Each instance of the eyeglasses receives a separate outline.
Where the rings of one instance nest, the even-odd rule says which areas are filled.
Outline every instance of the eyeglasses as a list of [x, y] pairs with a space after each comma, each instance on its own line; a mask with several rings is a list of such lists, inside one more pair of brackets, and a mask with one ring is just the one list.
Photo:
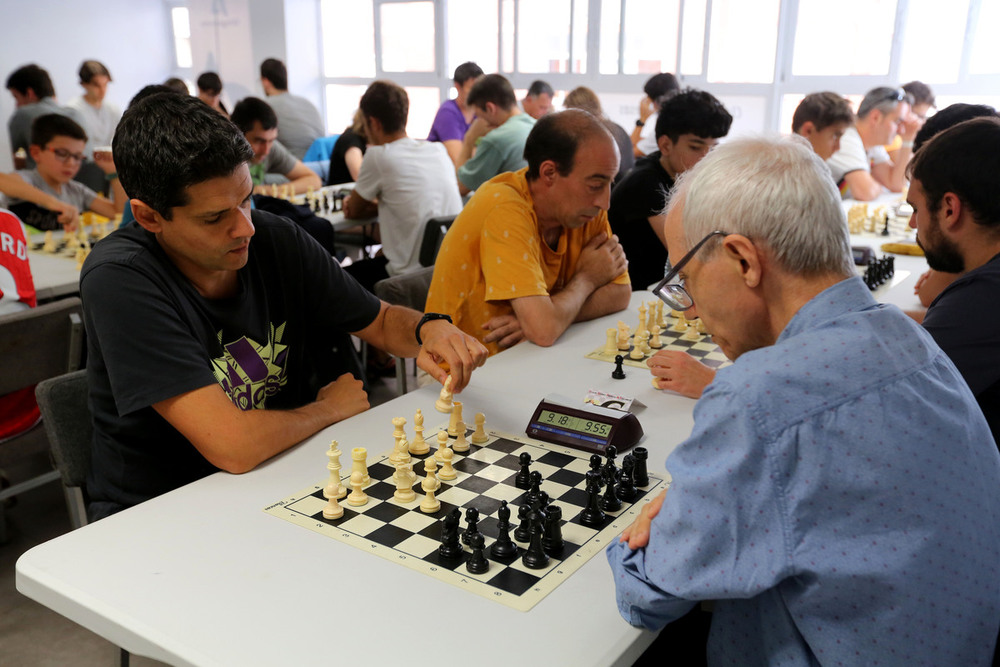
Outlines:
[[81, 153], [74, 153], [62, 148], [48, 148], [56, 157], [61, 162], [66, 163], [72, 160], [78, 163], [82, 163], [84, 159], [84, 155]]
[[897, 101], [895, 102], [903, 101], [905, 98], [907, 93], [901, 88], [899, 88], [886, 94], [886, 95], [883, 99], [887, 101]]
[[664, 277], [652, 290], [655, 295], [674, 310], [683, 311], [690, 309], [694, 304], [690, 295], [686, 290], [683, 280], [676, 280], [677, 275], [694, 256], [708, 241], [716, 236], [727, 236], [729, 232], [713, 231], [706, 236], [700, 241], [673, 266], [669, 269]]

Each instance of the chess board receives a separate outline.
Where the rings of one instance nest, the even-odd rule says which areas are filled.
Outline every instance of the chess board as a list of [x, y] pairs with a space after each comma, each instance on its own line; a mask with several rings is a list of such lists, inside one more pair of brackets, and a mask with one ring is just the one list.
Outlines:
[[[394, 470], [386, 454], [368, 453], [368, 471], [372, 481], [365, 489], [370, 502], [357, 508], [340, 501], [345, 513], [340, 519], [326, 520], [321, 513], [328, 501], [322, 495], [327, 478], [265, 508], [266, 512], [339, 541], [518, 610], [528, 611], [596, 554], [600, 552], [633, 521], [642, 505], [655, 497], [666, 484], [662, 478], [650, 475], [650, 481], [633, 503], [623, 502], [620, 511], [607, 513], [605, 525], [593, 528], [580, 523], [579, 515], [586, 505], [585, 475], [589, 467], [589, 458], [574, 450], [530, 439], [487, 431], [488, 441], [483, 445], [470, 444], [470, 451], [454, 454], [453, 465], [459, 476], [453, 481], [442, 481], [436, 496], [442, 508], [434, 514], [425, 514], [418, 509], [423, 496], [419, 486], [424, 470], [421, 461], [434, 453], [437, 432], [447, 426], [425, 430], [425, 437], [432, 450], [428, 455], [412, 455], [418, 482], [414, 487], [418, 498], [405, 504], [393, 499], [395, 487], [391, 479]], [[491, 556], [489, 549], [498, 534], [497, 512], [503, 499], [511, 510], [511, 539], [518, 524], [518, 508], [527, 492], [514, 486], [520, 453], [527, 452], [532, 456], [531, 470], [542, 473], [541, 490], [549, 494], [550, 504], [562, 507], [564, 548], [560, 558], [551, 558], [545, 569], [529, 569], [520, 561], [528, 543], [516, 541], [519, 555], [501, 562]], [[485, 553], [490, 562], [489, 572], [479, 575], [469, 574], [464, 563], [470, 552], [466, 545], [463, 558], [445, 559], [438, 554], [443, 518], [455, 507], [462, 509], [461, 531], [465, 529], [464, 510], [473, 506], [480, 512], [479, 529], [487, 539]], [[348, 457], [342, 481], [346, 485], [351, 467]]]
[[672, 328], [677, 321], [676, 318], [665, 316], [666, 327], [660, 332], [660, 339], [664, 346], [658, 349], [652, 349], [649, 355], [644, 355], [638, 359], [633, 359], [629, 356], [634, 346], [630, 335], [629, 351], [617, 351], [613, 354], [606, 353], [604, 344], [593, 351], [585, 355], [586, 358], [615, 363], [615, 356], [621, 354], [624, 358], [624, 365], [646, 369], [646, 360], [660, 350], [673, 350], [686, 352], [711, 368], [717, 369], [731, 364], [719, 347], [713, 343], [710, 335], [701, 335], [698, 341], [683, 340], [684, 332], [673, 331]]

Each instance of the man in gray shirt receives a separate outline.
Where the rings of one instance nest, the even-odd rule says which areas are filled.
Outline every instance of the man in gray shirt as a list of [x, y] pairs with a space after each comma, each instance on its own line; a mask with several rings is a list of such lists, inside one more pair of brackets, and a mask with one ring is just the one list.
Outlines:
[[278, 119], [273, 109], [263, 100], [253, 97], [243, 98], [233, 109], [231, 119], [243, 133], [253, 150], [254, 156], [249, 166], [255, 193], [262, 194], [269, 194], [269, 190], [263, 187], [265, 174], [280, 174], [288, 178], [290, 194], [304, 193], [311, 189], [319, 189], [323, 184], [318, 175], [297, 158], [275, 138], [280, 135]]
[[287, 72], [284, 63], [277, 59], [269, 58], [262, 63], [260, 69], [262, 87], [267, 97], [267, 102], [277, 115], [279, 130], [278, 139], [297, 159], [302, 160], [314, 140], [325, 135], [325, 126], [316, 107], [306, 98], [288, 93]]
[[35, 162], [30, 154], [31, 136], [31, 125], [35, 118], [52, 113], [66, 116], [83, 125], [82, 119], [75, 110], [58, 105], [55, 100], [54, 88], [50, 77], [46, 70], [33, 63], [19, 68], [10, 74], [6, 82], [6, 87], [15, 99], [17, 109], [8, 122], [11, 151], [15, 153], [20, 149], [24, 149], [26, 162], [23, 167], [15, 162], [17, 168], [35, 168]]

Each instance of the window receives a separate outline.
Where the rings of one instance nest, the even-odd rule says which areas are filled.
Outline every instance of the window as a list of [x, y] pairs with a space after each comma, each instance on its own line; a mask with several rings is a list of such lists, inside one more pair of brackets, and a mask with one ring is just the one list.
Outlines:
[[623, 59], [623, 68], [625, 74], [655, 74], [661, 72], [676, 72], [680, 1], [676, 0], [627, 0], [626, 8]]
[[177, 67], [182, 68], [191, 68], [193, 65], [189, 11], [186, 7], [173, 7], [171, 11], [172, 26], [174, 35], [175, 53]]
[[518, 6], [517, 25], [517, 67], [520, 72], [531, 73], [553, 73], [568, 72], [571, 16], [571, 0], [549, 0], [545, 2], [520, 2]]
[[498, 56], [499, 35], [498, 26], [499, 17], [497, 0], [463, 0], [449, 3], [447, 20], [448, 30], [448, 61], [447, 72], [450, 76], [460, 64], [469, 61], [475, 62], [487, 73], [499, 71]]
[[1000, 4], [994, 0], [983, 0], [979, 8], [979, 14], [975, 29], [975, 35], [970, 56], [970, 74], [1000, 74], [1000, 42], [996, 37], [996, 28], [1000, 23]]
[[893, 29], [896, 12], [896, 0], [838, 0], [836, 7], [824, 0], [799, 0], [792, 71], [793, 75], [885, 75], [889, 73], [890, 56], [893, 40]]
[[355, 112], [359, 106], [359, 101], [368, 85], [348, 85], [328, 84], [325, 91], [326, 95], [326, 126], [331, 133], [340, 133], [347, 127], [351, 125]]
[[375, 77], [373, 8], [371, 0], [322, 0], [321, 9], [321, 19], [323, 43], [324, 72], [327, 77]]
[[685, 0], [683, 10], [683, 20], [681, 44], [681, 61], [679, 69], [682, 74], [695, 76], [703, 74], [703, 64], [704, 38], [707, 8], [705, 0]]
[[708, 77], [709, 82], [756, 83], [771, 83], [774, 78], [774, 66], [778, 29], [779, 0], [759, 0], [755, 2], [745, 2], [741, 0], [713, 0], [712, 6], [709, 42]]
[[434, 5], [430, 2], [405, 2], [380, 4], [382, 69], [388, 72], [435, 72], [434, 19]]
[[916, 79], [924, 81], [956, 81], [959, 74], [968, 10], [968, 0], [950, 0], [946, 11], [942, 11], [942, 6], [935, 0], [909, 0], [900, 64], [899, 79], [901, 83]]

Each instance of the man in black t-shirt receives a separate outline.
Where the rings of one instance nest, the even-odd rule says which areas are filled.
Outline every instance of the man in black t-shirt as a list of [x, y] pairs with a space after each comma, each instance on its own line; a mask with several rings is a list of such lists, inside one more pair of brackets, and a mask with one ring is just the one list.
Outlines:
[[193, 97], [157, 93], [131, 106], [120, 121], [114, 140], [115, 164], [137, 220], [95, 246], [80, 274], [88, 341], [88, 380], [94, 427], [92, 467], [87, 484], [94, 520], [217, 471], [244, 473], [329, 425], [369, 408], [363, 385], [348, 372], [349, 333], [400, 356], [417, 356], [417, 364], [442, 383], [448, 374], [438, 363], [448, 363], [455, 391], [468, 384], [473, 369], [486, 361], [487, 349], [446, 321], [379, 301], [353, 281], [319, 245], [286, 219], [250, 209], [252, 149], [236, 126]]
[[655, 128], [658, 150], [637, 160], [635, 166], [615, 187], [612, 193], [608, 215], [613, 232], [617, 235], [628, 259], [633, 290], [644, 290], [664, 276], [667, 252], [663, 229], [663, 212], [676, 177], [693, 166], [728, 133], [732, 118], [719, 101], [707, 92], [689, 89], [669, 97], [661, 106]]
[[[908, 168], [911, 179], [907, 199], [914, 211], [909, 225], [917, 230], [917, 241], [923, 249], [931, 269], [960, 275], [931, 302], [922, 324], [954, 363], [968, 384], [984, 413], [996, 440], [1000, 441], [1000, 311], [996, 308], [1000, 295], [1000, 198], [996, 196], [997, 176], [1000, 172], [1000, 118], [985, 117], [963, 122], [937, 134], [918, 150]], [[942, 445], [946, 446], [948, 435], [942, 434]]]

